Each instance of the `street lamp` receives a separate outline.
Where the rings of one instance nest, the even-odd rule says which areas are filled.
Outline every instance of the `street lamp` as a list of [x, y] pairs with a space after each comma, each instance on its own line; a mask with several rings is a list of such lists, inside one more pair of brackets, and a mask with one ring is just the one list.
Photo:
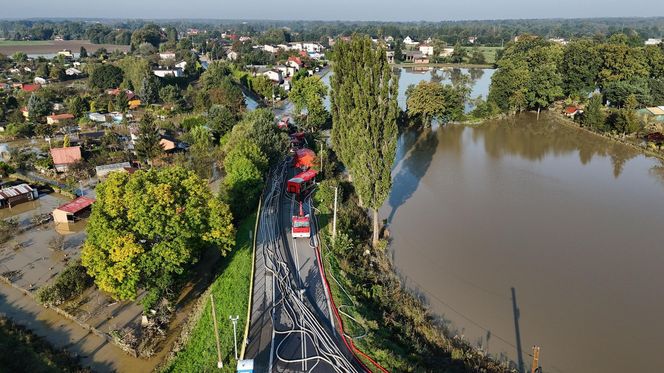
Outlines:
[[234, 338], [234, 352], [236, 362], [238, 360], [237, 349], [237, 339], [236, 330], [237, 322], [239, 318], [240, 317], [236, 315], [235, 317], [231, 316], [229, 316], [229, 318], [232, 322], [233, 326]]

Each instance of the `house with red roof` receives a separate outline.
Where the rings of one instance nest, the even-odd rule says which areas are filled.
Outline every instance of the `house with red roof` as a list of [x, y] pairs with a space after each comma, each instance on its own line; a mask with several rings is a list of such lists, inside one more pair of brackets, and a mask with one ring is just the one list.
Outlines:
[[51, 154], [55, 168], [57, 172], [66, 172], [73, 163], [79, 162], [82, 158], [80, 146], [72, 146], [74, 147], [53, 148], [50, 150]]
[[288, 59], [287, 65], [295, 68], [299, 70], [299, 68], [303, 67], [303, 63], [300, 57], [292, 56]]
[[77, 221], [84, 217], [91, 209], [92, 204], [96, 201], [94, 199], [83, 196], [64, 204], [53, 210], [52, 215], [55, 223], [72, 223]]
[[52, 125], [58, 124], [62, 121], [71, 120], [75, 119], [74, 115], [67, 113], [63, 113], [65, 114], [54, 114], [47, 116], [47, 124]]
[[40, 89], [41, 87], [41, 85], [37, 84], [24, 84], [21, 86], [21, 90], [25, 92], [34, 92]]

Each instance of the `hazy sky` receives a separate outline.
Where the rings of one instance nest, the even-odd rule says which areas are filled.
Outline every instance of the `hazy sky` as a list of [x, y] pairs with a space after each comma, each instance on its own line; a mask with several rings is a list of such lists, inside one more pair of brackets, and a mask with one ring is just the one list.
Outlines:
[[0, 0], [0, 18], [65, 17], [140, 18], [192, 18], [225, 19], [278, 19], [335, 20], [369, 20], [402, 21], [425, 20], [429, 21], [481, 19], [611, 17], [634, 16], [664, 16], [664, 0], [641, 0], [619, 1], [593, 0], [468, 0], [464, 1], [426, 0], [289, 0], [285, 1], [271, 0], [129, 0]]

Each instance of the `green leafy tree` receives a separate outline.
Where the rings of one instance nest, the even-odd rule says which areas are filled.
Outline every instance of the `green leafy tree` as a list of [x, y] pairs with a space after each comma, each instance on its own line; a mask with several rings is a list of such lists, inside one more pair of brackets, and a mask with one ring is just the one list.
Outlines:
[[206, 248], [213, 246], [224, 255], [230, 251], [234, 244], [234, 231], [231, 214], [227, 205], [212, 195], [206, 183], [192, 172], [179, 167], [170, 167], [138, 172], [132, 175], [124, 173], [113, 173], [96, 188], [96, 201], [87, 228], [87, 238], [81, 254], [82, 263], [99, 288], [120, 300], [135, 299], [139, 289], [149, 290], [152, 300], [157, 299], [174, 290], [176, 280], [184, 276]]
[[246, 216], [255, 209], [264, 184], [264, 175], [268, 167], [268, 159], [257, 144], [244, 135], [246, 129], [241, 126], [231, 132], [224, 145], [225, 155], [223, 164], [226, 175], [223, 186], [222, 194], [229, 203], [235, 218], [241, 218]]
[[27, 109], [28, 109], [31, 120], [36, 121], [40, 120], [51, 112], [51, 105], [49, 101], [44, 96], [32, 93], [28, 101]]
[[107, 89], [116, 88], [122, 83], [123, 79], [123, 71], [119, 67], [109, 64], [104, 64], [95, 68], [94, 68], [89, 78], [89, 83], [92, 88], [103, 89]]
[[137, 56], [127, 56], [118, 61], [118, 63], [124, 74], [124, 78], [127, 84], [128, 90], [130, 86], [136, 88], [141, 86], [144, 79], [152, 75], [150, 63], [147, 59]]
[[235, 115], [239, 117], [244, 110], [246, 105], [245, 104], [244, 96], [240, 87], [232, 81], [230, 77], [226, 77], [220, 80], [219, 86], [207, 90], [209, 105], [221, 105], [227, 107]]
[[76, 117], [80, 117], [83, 113], [87, 111], [89, 106], [86, 100], [82, 97], [78, 95], [69, 98], [65, 101], [68, 112]]
[[262, 75], [258, 75], [258, 76], [251, 78], [251, 87], [254, 92], [260, 96], [266, 99], [271, 100], [275, 92], [274, 85], [272, 81], [267, 77]]
[[289, 95], [290, 101], [294, 104], [296, 113], [302, 113], [306, 108], [307, 114], [305, 123], [308, 130], [317, 131], [327, 120], [329, 115], [324, 106], [324, 99], [327, 94], [327, 88], [318, 76], [312, 76], [303, 78], [294, 82], [293, 87]]
[[385, 51], [382, 47], [374, 48], [370, 38], [355, 36], [348, 42], [340, 42], [335, 46], [332, 85], [333, 142], [337, 153], [352, 175], [354, 184], [364, 206], [373, 210], [373, 244], [378, 245], [380, 226], [378, 211], [388, 196], [391, 186], [391, 171], [395, 158], [398, 131], [396, 122], [399, 112], [397, 100], [398, 92], [398, 80], [387, 61]]
[[121, 112], [126, 112], [129, 107], [129, 101], [128, 96], [125, 90], [120, 90], [120, 91], [114, 100], [114, 105], [115, 109]]
[[50, 69], [49, 78], [53, 80], [62, 81], [66, 80], [67, 76], [65, 71], [62, 67], [56, 66]]
[[79, 53], [79, 58], [83, 59], [88, 57], [88, 53], [85, 47], [81, 46]]
[[429, 82], [423, 81], [416, 85], [412, 85], [406, 90], [407, 100], [407, 110], [408, 116], [412, 119], [419, 118], [425, 126], [430, 126], [433, 120], [443, 123], [461, 119], [463, 115], [465, 101], [464, 90], [438, 82]]
[[163, 149], [160, 143], [161, 137], [159, 132], [159, 128], [156, 124], [151, 114], [145, 113], [139, 125], [139, 132], [138, 137], [135, 143], [135, 148], [138, 155], [141, 159], [146, 160], [148, 164], [161, 153]]
[[215, 136], [221, 137], [229, 131], [238, 121], [237, 116], [230, 110], [227, 107], [219, 105], [213, 105], [208, 112], [208, 119], [207, 123], [209, 128], [213, 131]]
[[144, 102], [151, 104], [157, 103], [159, 99], [160, 80], [156, 76], [152, 75], [146, 77], [143, 79], [139, 93], [139, 95]]
[[623, 44], [602, 44], [599, 49], [603, 61], [599, 69], [598, 78], [599, 86], [603, 88], [607, 86], [610, 82], [647, 79], [650, 73], [645, 55], [641, 49], [633, 48]]
[[478, 48], [480, 47], [474, 47], [470, 56], [469, 61], [470, 64], [474, 64], [481, 65], [486, 64], [486, 59], [484, 53]]
[[586, 127], [590, 128], [597, 131], [606, 131], [606, 116], [603, 109], [602, 98], [600, 94], [596, 94], [591, 97], [582, 117], [582, 124]]
[[592, 40], [584, 39], [570, 42], [566, 47], [563, 56], [560, 68], [562, 76], [562, 87], [565, 95], [570, 96], [576, 95], [580, 96], [584, 96], [595, 90], [597, 77], [602, 62], [602, 58], [596, 45]]
[[170, 104], [177, 104], [181, 100], [181, 96], [180, 91], [178, 87], [173, 85], [167, 85], [162, 87], [159, 91], [159, 97], [162, 102]]
[[468, 54], [467, 50], [457, 43], [454, 48], [454, 50], [451, 56], [450, 57], [450, 61], [453, 63], [462, 63], [468, 58]]
[[222, 85], [222, 81], [226, 78], [231, 74], [231, 70], [227, 64], [223, 62], [219, 61], [215, 61], [209, 65], [207, 70], [201, 75], [200, 79], [201, 85], [206, 89], [210, 89]]

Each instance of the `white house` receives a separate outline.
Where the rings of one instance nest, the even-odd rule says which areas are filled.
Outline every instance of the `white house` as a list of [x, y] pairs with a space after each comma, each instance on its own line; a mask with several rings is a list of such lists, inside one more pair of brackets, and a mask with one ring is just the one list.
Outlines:
[[261, 75], [265, 76], [272, 81], [279, 83], [283, 82], [283, 76], [282, 72], [276, 69], [272, 69], [261, 73]]
[[549, 41], [559, 44], [564, 46], [568, 44], [568, 41], [566, 39], [562, 38], [550, 38]]
[[182, 61], [176, 64], [175, 63], [175, 68], [178, 68], [183, 70], [184, 71], [186, 69], [187, 63], [186, 61]]
[[645, 41], [645, 45], [658, 45], [662, 43], [662, 39], [653, 38], [649, 38], [649, 39]]
[[276, 53], [279, 51], [279, 48], [275, 46], [265, 44], [262, 48], [264, 51], [275, 54]]
[[317, 43], [308, 42], [302, 44], [302, 49], [306, 50], [309, 53], [318, 53], [323, 52], [324, 48], [321, 44]]
[[159, 53], [159, 56], [161, 60], [172, 60], [176, 58], [176, 56], [175, 52], [167, 51], [168, 52], [163, 52]]
[[300, 51], [304, 49], [303, 46], [303, 44], [299, 42], [292, 42], [290, 43], [289, 44], [289, 50], [293, 50]]
[[442, 57], [449, 57], [453, 54], [454, 50], [454, 48], [452, 47], [446, 47], [441, 50], [440, 55]]
[[419, 46], [419, 51], [423, 54], [427, 56], [433, 56], [434, 54], [434, 47], [431, 45], [424, 44]]
[[157, 69], [153, 71], [154, 75], [155, 75], [162, 78], [169, 76], [178, 78], [184, 76], [184, 71], [180, 68], [175, 68], [173, 69]]
[[407, 36], [403, 41], [405, 45], [411, 46], [420, 44], [409, 36]]
[[65, 70], [65, 74], [68, 76], [77, 76], [82, 74], [82, 71], [81, 71], [77, 69], [72, 67]]
[[46, 79], [41, 77], [35, 77], [33, 81], [36, 84], [44, 85], [48, 83]]
[[237, 60], [239, 56], [240, 55], [236, 52], [231, 50], [227, 52], [227, 59], [233, 61]]
[[94, 113], [89, 113], [88, 116], [89, 119], [95, 122], [105, 122], [106, 120], [106, 116], [103, 114], [98, 113], [96, 112], [92, 112]]

